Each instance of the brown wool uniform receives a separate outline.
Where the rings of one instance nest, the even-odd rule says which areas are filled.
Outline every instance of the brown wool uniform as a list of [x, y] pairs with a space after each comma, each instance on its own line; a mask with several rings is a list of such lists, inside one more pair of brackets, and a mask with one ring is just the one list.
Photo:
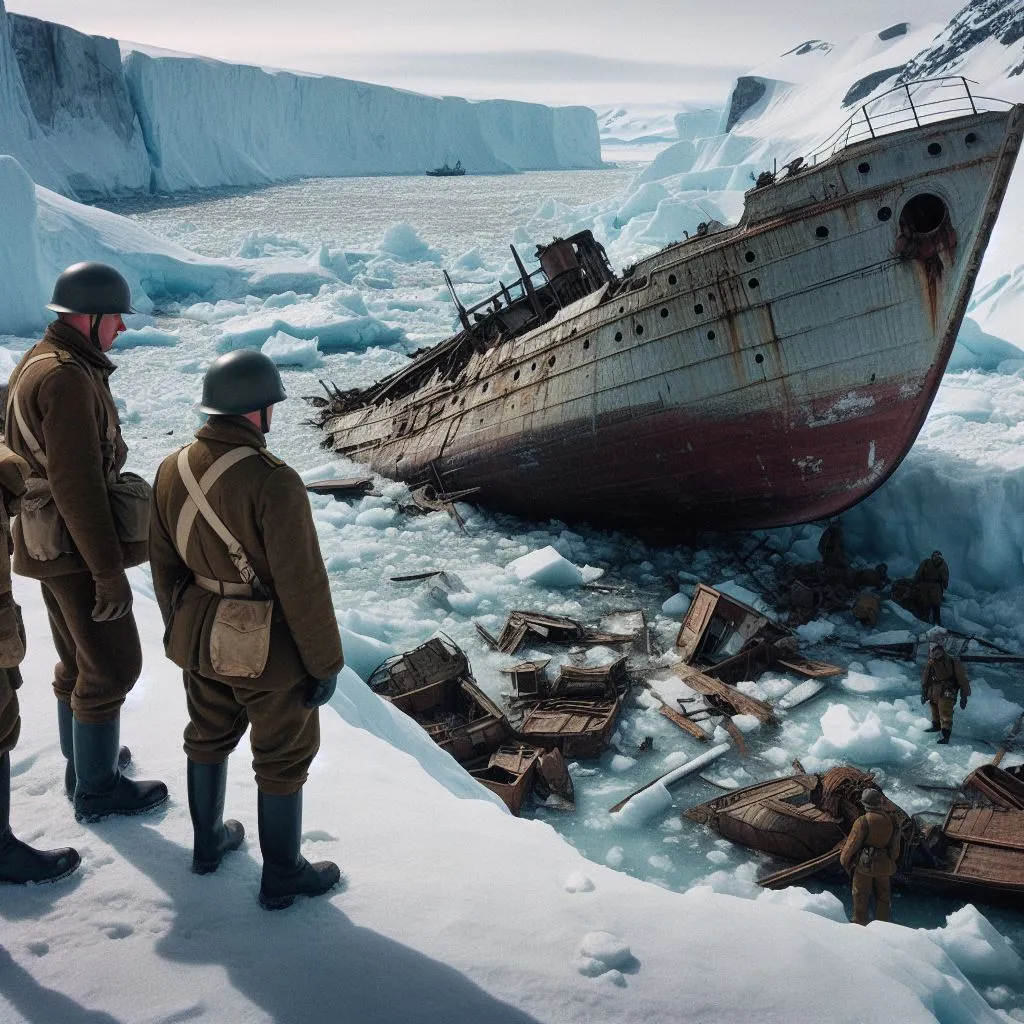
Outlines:
[[[141, 671], [141, 646], [133, 615], [97, 624], [91, 616], [95, 600], [94, 579], [114, 579], [126, 568], [146, 561], [146, 543], [123, 544], [118, 538], [106, 482], [122, 470], [128, 454], [107, 380], [116, 367], [79, 332], [58, 320], [49, 326], [43, 339], [25, 355], [11, 376], [10, 390], [17, 386], [17, 398], [24, 420], [46, 454], [46, 471], [37, 463], [13, 414], [6, 424], [8, 446], [32, 465], [34, 475], [47, 478], [54, 502], [68, 530], [74, 550], [45, 561], [33, 558], [26, 549], [19, 516], [13, 527], [15, 573], [39, 580], [59, 661], [55, 669], [54, 690], [59, 700], [70, 702], [76, 719], [86, 723], [101, 723], [115, 718]], [[44, 353], [58, 353], [59, 359], [46, 359], [25, 368], [29, 360]]]
[[933, 727], [951, 731], [955, 706], [958, 696], [969, 698], [971, 694], [971, 688], [964, 668], [961, 662], [944, 652], [936, 657], [930, 657], [922, 672], [921, 689], [922, 696], [930, 705], [932, 723]]
[[[7, 510], [12, 500], [21, 496], [25, 489], [25, 477], [28, 471], [28, 465], [16, 457], [0, 458], [0, 500], [3, 504], [0, 508], [0, 600], [11, 600], [11, 570], [9, 544], [9, 519]], [[0, 668], [0, 756], [11, 752], [16, 746], [20, 732], [20, 709], [16, 691], [22, 682], [18, 668]]]
[[944, 593], [949, 583], [949, 572], [947, 563], [942, 559], [937, 565], [930, 556], [922, 561], [916, 571], [913, 581], [918, 587], [922, 603], [930, 610], [933, 621], [938, 622]]
[[306, 781], [308, 768], [319, 747], [318, 709], [304, 708], [306, 679], [334, 676], [343, 665], [342, 648], [326, 574], [304, 485], [296, 472], [264, 449], [264, 434], [241, 416], [214, 416], [197, 433], [188, 461], [197, 479], [221, 456], [238, 445], [262, 449], [261, 457], [248, 458], [227, 470], [208, 492], [209, 502], [244, 549], [260, 581], [273, 592], [275, 603], [268, 660], [263, 675], [253, 679], [217, 675], [211, 664], [209, 638], [219, 596], [194, 584], [193, 574], [235, 584], [241, 580], [223, 541], [200, 515], [194, 521], [183, 560], [175, 545], [175, 534], [187, 491], [176, 466], [177, 451], [161, 463], [154, 486], [149, 552], [155, 592], [166, 624], [165, 647], [168, 657], [183, 669], [190, 722], [186, 729], [184, 749], [191, 760], [207, 764], [223, 762], [251, 725], [253, 765], [259, 787], [266, 794], [287, 796], [298, 791]]
[[[875, 919], [885, 921], [890, 920], [891, 893], [891, 877], [895, 872], [900, 853], [901, 843], [899, 832], [888, 815], [883, 812], [869, 810], [856, 820], [840, 854], [841, 865], [849, 873], [852, 868], [853, 923], [867, 925], [869, 918], [869, 902], [873, 892], [875, 897]], [[862, 857], [863, 851], [868, 851], [866, 857]]]

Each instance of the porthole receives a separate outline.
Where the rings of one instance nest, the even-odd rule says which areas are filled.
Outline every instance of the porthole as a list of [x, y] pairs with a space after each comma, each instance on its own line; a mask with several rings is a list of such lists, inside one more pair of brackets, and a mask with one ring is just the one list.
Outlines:
[[554, 366], [556, 362], [556, 358], [555, 356], [551, 356], [548, 361], [549, 368]]
[[755, 362], [759, 364], [763, 363], [765, 357], [760, 353], [755, 354]]
[[453, 398], [452, 402], [452, 406], [456, 406], [457, 405], [459, 400], [457, 396]]
[[756, 258], [754, 253], [751, 251], [746, 251], [744, 259], [745, 257], [746, 262], [750, 263], [754, 262]]
[[535, 371], [537, 367], [536, 361], [531, 364], [531, 371]]
[[869, 382], [873, 383], [876, 379], [876, 374], [872, 373], [869, 378]]
[[713, 340], [716, 338], [716, 334], [714, 330], [709, 330], [707, 333], [707, 340]]
[[638, 336], [643, 334], [644, 330], [643, 325], [638, 323], [635, 328], [635, 332]]
[[862, 174], [867, 174], [870, 170], [870, 164], [866, 161], [862, 161], [864, 162], [859, 163], [857, 169]]
[[973, 132], [969, 132], [965, 137], [965, 144], [969, 146], [973, 145], [977, 140], [977, 135]]
[[677, 278], [675, 274], [670, 274], [668, 277], [668, 281], [669, 285], [675, 285], [677, 282]]
[[942, 151], [942, 146], [937, 142], [933, 142], [928, 145], [927, 149], [928, 155], [936, 156], [940, 155]]
[[698, 315], [702, 314], [704, 310], [703, 304], [697, 303], [694, 307], [694, 313]]
[[520, 371], [516, 370], [513, 375], [513, 380], [519, 380], [520, 378]]
[[829, 235], [829, 229], [825, 226], [817, 226], [815, 233], [816, 237], [821, 238], [827, 238]]
[[938, 229], [946, 221], [948, 214], [946, 205], [940, 197], [929, 193], [922, 193], [909, 200], [904, 207], [900, 219], [901, 233], [909, 236], [930, 234]]
[[590, 345], [590, 343], [589, 339], [587, 339], [583, 341], [583, 349], [585, 350], [589, 349]]
[[708, 300], [712, 303], [717, 303], [716, 295], [712, 292], [708, 292]]
[[753, 289], [757, 289], [759, 286], [759, 280], [755, 277], [753, 277], [748, 280], [748, 284], [749, 288]]
[[614, 339], [616, 342], [621, 341], [623, 336], [621, 331], [617, 331], [614, 336]]
[[660, 311], [660, 315], [662, 318], [666, 318], [669, 316], [669, 312], [667, 308], [662, 308]]
[[879, 209], [877, 216], [880, 221], [888, 221], [892, 215], [892, 209], [886, 206]]
[[618, 311], [620, 315], [624, 313], [625, 309], [625, 307], [624, 306], [620, 306]]
[[485, 382], [482, 386], [482, 392], [487, 392], [489, 387], [489, 382]]

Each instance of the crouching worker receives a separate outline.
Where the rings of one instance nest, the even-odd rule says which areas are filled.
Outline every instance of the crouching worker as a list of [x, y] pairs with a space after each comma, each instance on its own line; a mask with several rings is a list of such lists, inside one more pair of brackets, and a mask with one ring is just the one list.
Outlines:
[[10, 827], [11, 785], [10, 754], [19, 739], [20, 725], [19, 705], [16, 691], [21, 683], [19, 665], [25, 654], [25, 635], [19, 608], [13, 600], [11, 581], [9, 513], [14, 502], [24, 493], [30, 469], [27, 463], [0, 442], [0, 883], [19, 884], [51, 882], [71, 874], [80, 864], [79, 853], [69, 848], [47, 851], [36, 850], [16, 838]]
[[890, 816], [884, 812], [881, 793], [876, 789], [865, 789], [860, 796], [865, 813], [856, 820], [840, 854], [840, 861], [845, 871], [852, 876], [853, 923], [867, 926], [869, 919], [869, 903], [873, 893], [875, 898], [875, 920], [890, 921], [891, 889], [891, 877], [895, 873], [899, 858], [901, 843], [900, 834]]
[[210, 417], [191, 444], [164, 459], [156, 476], [149, 551], [155, 591], [165, 623], [165, 647], [168, 657], [183, 669], [189, 720], [185, 733], [189, 805], [194, 829], [193, 872], [215, 872], [225, 854], [239, 847], [245, 834], [240, 822], [223, 820], [228, 757], [249, 727], [258, 792], [258, 828], [264, 863], [259, 901], [267, 910], [289, 906], [296, 896], [324, 894], [340, 880], [339, 868], [329, 861], [310, 865], [301, 855], [302, 788], [319, 745], [318, 707], [331, 698], [343, 660], [339, 631], [306, 492], [299, 475], [264, 447], [275, 404], [286, 398], [278, 370], [265, 355], [239, 350], [216, 359], [205, 375], [201, 411]]
[[115, 368], [107, 355], [125, 326], [121, 315], [131, 311], [129, 286], [120, 273], [108, 265], [88, 262], [71, 266], [57, 278], [48, 308], [58, 314], [41, 341], [27, 352], [10, 377], [5, 424], [7, 444], [32, 467], [27, 490], [13, 528], [15, 573], [39, 580], [58, 658], [53, 681], [61, 749], [67, 759], [65, 784], [78, 821], [96, 821], [110, 815], [130, 815], [150, 810], [167, 800], [167, 787], [160, 781], [133, 781], [121, 773], [131, 754], [119, 744], [121, 707], [141, 672], [142, 652], [132, 608], [133, 596], [125, 569], [146, 561], [151, 488], [135, 474], [122, 472], [128, 454], [108, 381]]

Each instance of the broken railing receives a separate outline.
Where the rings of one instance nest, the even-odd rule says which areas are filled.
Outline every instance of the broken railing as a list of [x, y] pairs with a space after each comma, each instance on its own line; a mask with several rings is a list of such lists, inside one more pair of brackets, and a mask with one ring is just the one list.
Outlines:
[[806, 163], [814, 164], [857, 142], [882, 136], [914, 126], [920, 126], [956, 116], [1011, 107], [1011, 103], [991, 97], [978, 96], [972, 93], [969, 80], [960, 76], [922, 79], [898, 86], [865, 103], [806, 159]]

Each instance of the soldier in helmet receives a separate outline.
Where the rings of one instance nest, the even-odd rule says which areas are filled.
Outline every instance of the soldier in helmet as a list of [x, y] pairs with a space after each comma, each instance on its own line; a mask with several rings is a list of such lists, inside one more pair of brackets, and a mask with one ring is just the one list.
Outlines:
[[301, 856], [302, 788], [319, 745], [318, 707], [331, 698], [343, 660], [339, 630], [305, 488], [298, 474], [264, 447], [275, 405], [286, 397], [277, 368], [262, 352], [236, 351], [216, 359], [205, 376], [201, 411], [210, 417], [191, 444], [163, 460], [155, 480], [150, 545], [154, 589], [166, 624], [165, 645], [168, 657], [183, 669], [189, 720], [185, 733], [189, 805], [194, 829], [193, 872], [215, 872], [225, 854], [242, 844], [244, 832], [238, 821], [223, 821], [228, 757], [249, 727], [258, 792], [258, 824], [263, 863], [260, 903], [269, 910], [289, 906], [296, 896], [324, 894], [338, 882], [341, 873], [333, 862], [309, 863]]
[[920, 563], [912, 582], [917, 586], [921, 602], [926, 607], [929, 621], [935, 624], [941, 624], [941, 607], [944, 595], [949, 583], [949, 573], [948, 566], [939, 550], [934, 550], [931, 555]]
[[950, 739], [954, 710], [958, 695], [961, 709], [966, 709], [971, 689], [963, 664], [945, 650], [942, 641], [937, 639], [930, 642], [929, 657], [922, 673], [921, 688], [921, 704], [930, 703], [932, 725], [926, 732], [941, 732], [938, 743], [947, 745]]
[[135, 814], [155, 807], [168, 797], [164, 783], [131, 781], [120, 772], [131, 755], [119, 743], [120, 710], [141, 671], [141, 646], [132, 610], [132, 591], [124, 570], [147, 560], [148, 485], [135, 475], [121, 473], [128, 454], [107, 379], [116, 368], [106, 355], [125, 326], [122, 315], [131, 311], [129, 285], [113, 267], [89, 262], [72, 265], [57, 278], [48, 308], [58, 314], [41, 341], [26, 353], [10, 378], [6, 416], [7, 443], [31, 468], [20, 512], [13, 525], [14, 572], [39, 580], [58, 659], [54, 679], [61, 750], [68, 761], [64, 780], [78, 820], [94, 821], [112, 814]]
[[870, 917], [869, 906], [872, 893], [875, 898], [875, 920], [890, 921], [891, 878], [898, 864], [901, 842], [900, 834], [891, 818], [885, 811], [881, 793], [877, 789], [869, 788], [862, 791], [861, 800], [865, 813], [855, 821], [840, 854], [840, 861], [845, 871], [852, 876], [853, 923], [867, 925]]

